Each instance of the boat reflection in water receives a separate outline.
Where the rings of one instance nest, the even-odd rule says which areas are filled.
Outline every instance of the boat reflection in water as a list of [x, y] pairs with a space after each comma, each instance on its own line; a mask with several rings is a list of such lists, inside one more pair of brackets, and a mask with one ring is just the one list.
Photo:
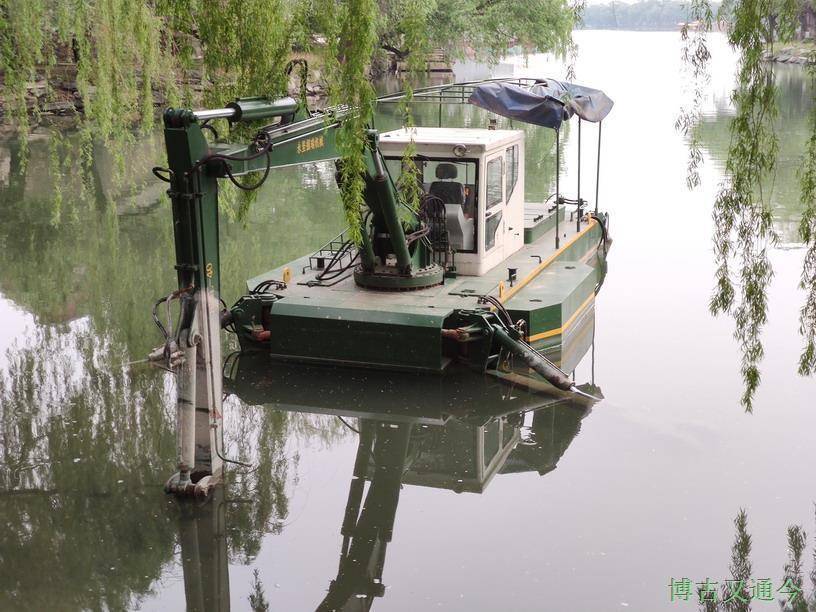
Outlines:
[[[268, 356], [237, 354], [227, 360], [224, 389], [250, 405], [263, 405], [266, 409], [336, 415], [358, 434], [358, 445], [344, 517], [339, 517], [342, 540], [338, 573], [316, 611], [369, 611], [376, 598], [384, 595], [383, 575], [388, 544], [391, 540], [402, 485], [414, 485], [482, 494], [496, 475], [533, 471], [543, 475], [553, 470], [576, 435], [595, 402], [591, 399], [559, 390], [520, 371], [502, 373], [500, 378], [453, 369], [441, 377], [312, 367], [269, 366]], [[229, 606], [228, 567], [222, 497], [216, 497], [181, 518], [181, 545], [188, 610], [226, 610]], [[594, 308], [573, 327], [565, 344], [550, 356], [570, 372], [590, 349], [594, 332]], [[600, 398], [600, 389], [591, 381], [578, 388]]]

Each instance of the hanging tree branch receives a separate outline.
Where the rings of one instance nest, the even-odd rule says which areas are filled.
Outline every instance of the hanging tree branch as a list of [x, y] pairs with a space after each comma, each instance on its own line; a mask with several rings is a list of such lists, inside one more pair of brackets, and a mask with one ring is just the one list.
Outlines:
[[[739, 0], [732, 7], [729, 41], [739, 54], [736, 86], [731, 96], [737, 113], [730, 124], [731, 140], [727, 156], [725, 176], [713, 205], [716, 282], [710, 305], [713, 314], [729, 313], [735, 320], [735, 335], [742, 353], [741, 368], [744, 384], [742, 403], [747, 411], [751, 411], [756, 390], [760, 382], [759, 364], [765, 354], [760, 335], [768, 313], [768, 289], [773, 273], [768, 250], [776, 244], [777, 235], [773, 226], [772, 199], [779, 143], [773, 124], [778, 114], [777, 93], [772, 64], [764, 61], [764, 56], [776, 35], [786, 39], [793, 34], [798, 14], [796, 0]], [[690, 138], [689, 187], [699, 184], [697, 169], [701, 158], [695, 134], [702, 100], [699, 79], [707, 79], [706, 67], [710, 56], [703, 40], [690, 40], [684, 27], [684, 60], [692, 66], [691, 74], [696, 81], [693, 108], [678, 120], [677, 127]], [[813, 326], [816, 308], [806, 305], [802, 312], [802, 333], [808, 340], [799, 371], [805, 374], [813, 369]], [[710, 27], [711, 10], [707, 0], [694, 0], [691, 14]], [[809, 183], [811, 198], [816, 189], [816, 161], [812, 170], [803, 174], [803, 199]], [[811, 222], [805, 214], [802, 233], [805, 243], [812, 240]], [[802, 284], [812, 283], [814, 265], [806, 262]], [[811, 145], [816, 153], [816, 139]]]

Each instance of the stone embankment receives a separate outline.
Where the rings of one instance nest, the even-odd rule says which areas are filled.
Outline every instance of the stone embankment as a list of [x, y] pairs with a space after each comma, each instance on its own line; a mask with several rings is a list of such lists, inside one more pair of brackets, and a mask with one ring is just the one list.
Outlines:
[[774, 46], [773, 50], [769, 51], [765, 53], [765, 60], [778, 63], [806, 65], [810, 63], [816, 53], [816, 44], [809, 41], [803, 41], [801, 42]]
[[[77, 66], [72, 62], [59, 62], [49, 70], [48, 81], [44, 76], [45, 70], [34, 80], [27, 84], [26, 103], [33, 128], [39, 125], [70, 128], [76, 125], [84, 110], [84, 103], [76, 82]], [[179, 89], [189, 91], [194, 100], [201, 100], [204, 89], [202, 70], [192, 69], [186, 71], [185, 76], [177, 82]], [[325, 90], [317, 71], [310, 71], [306, 89], [308, 103], [312, 106], [318, 106], [325, 98]], [[6, 116], [2, 94], [3, 75], [0, 73], [0, 138], [14, 133], [14, 128]], [[167, 105], [167, 101], [159, 90], [153, 89], [153, 104], [158, 112]], [[296, 94], [299, 89], [298, 76], [294, 70], [290, 84], [290, 92]], [[93, 95], [92, 87], [89, 94]]]

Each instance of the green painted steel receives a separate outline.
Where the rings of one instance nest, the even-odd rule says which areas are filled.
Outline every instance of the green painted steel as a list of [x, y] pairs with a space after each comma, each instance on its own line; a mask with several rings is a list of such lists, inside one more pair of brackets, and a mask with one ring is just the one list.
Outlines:
[[[445, 366], [444, 356], [464, 361], [475, 369], [483, 370], [496, 350], [491, 326], [481, 320], [489, 311], [478, 300], [480, 295], [496, 295], [505, 270], [498, 266], [483, 276], [439, 280], [445, 284], [430, 288], [399, 292], [365, 291], [348, 281], [335, 287], [308, 287], [300, 284], [305, 277], [299, 273], [308, 262], [307, 256], [251, 280], [252, 287], [269, 278], [282, 278], [284, 269], [296, 270], [292, 286], [271, 295], [246, 297], [232, 309], [243, 347], [260, 347], [252, 337], [253, 332], [269, 331], [269, 345], [263, 346], [281, 359], [362, 365], [387, 368], [436, 370]], [[528, 335], [555, 332], [534, 341], [537, 348], [557, 351], [566, 336], [573, 333], [573, 328], [586, 328], [582, 321], [593, 312], [590, 299], [603, 274], [603, 268], [594, 261], [592, 253], [600, 238], [600, 229], [592, 226], [566, 244], [559, 253], [553, 253], [552, 232], [540, 240], [556, 258], [506, 302], [512, 320], [525, 320]], [[519, 265], [520, 280], [533, 272], [538, 262], [524, 251], [506, 259], [506, 265]], [[475, 325], [465, 346], [450, 338], [444, 338], [441, 332]], [[418, 329], [413, 319], [407, 321], [405, 313], [434, 318], [434, 331]], [[265, 313], [258, 304], [263, 300], [270, 306]], [[331, 348], [322, 345], [325, 337], [331, 337]], [[385, 350], [375, 345], [384, 339], [388, 341]], [[541, 253], [549, 252], [534, 245], [529, 250]], [[391, 266], [391, 275], [398, 276], [396, 268]], [[421, 348], [416, 342], [429, 343]]]
[[583, 263], [567, 261], [556, 261], [551, 264], [517, 294], [505, 304], [514, 321], [521, 319], [525, 321], [528, 336], [533, 336], [563, 327], [594, 293], [597, 282], [595, 267]]
[[170, 177], [170, 187], [168, 191], [172, 204], [176, 259], [179, 288], [194, 286], [200, 288], [205, 287], [218, 292], [220, 288], [220, 261], [219, 254], [217, 186], [215, 177], [193, 170], [195, 163], [208, 154], [208, 145], [200, 128], [191, 112], [171, 109], [164, 114], [164, 131]]
[[227, 108], [233, 109], [235, 113], [229, 120], [233, 122], [248, 122], [262, 120], [276, 117], [280, 117], [293, 119], [299, 106], [297, 101], [290, 97], [274, 100], [270, 100], [265, 97], [258, 96], [254, 97], [240, 98], [228, 104]]
[[[399, 196], [384, 167], [376, 131], [370, 129], [366, 149], [365, 201], [368, 208], [359, 264], [345, 288], [295, 289], [302, 279], [303, 261], [291, 262], [287, 275], [297, 270], [299, 280], [272, 293], [245, 296], [230, 310], [243, 349], [258, 348], [286, 360], [440, 372], [452, 358], [461, 358], [482, 370], [496, 350], [492, 324], [477, 326], [464, 344], [444, 331], [471, 326], [488, 312], [477, 300], [480, 295], [498, 296], [509, 287], [504, 266], [517, 270], [519, 279], [536, 272], [536, 259], [556, 259], [505, 303], [514, 321], [524, 319], [528, 336], [565, 334], [567, 325], [584, 311], [600, 279], [594, 267], [581, 262], [601, 243], [602, 231], [598, 223], [575, 237], [556, 253], [551, 245], [555, 214], [525, 225], [525, 247], [481, 277], [446, 278], [424, 238], [408, 242], [405, 236], [421, 228], [417, 214], [405, 222]], [[237, 121], [280, 116], [282, 122], [260, 129], [250, 145], [208, 144], [195, 114], [186, 110], [168, 110], [164, 115], [179, 287], [209, 288], [218, 296], [220, 287], [220, 263], [218, 249], [218, 180], [288, 165], [337, 159], [336, 130], [350, 111], [344, 109], [307, 117], [289, 101], [238, 100], [229, 107]], [[402, 295], [381, 301], [382, 294]]]
[[[524, 235], [524, 243], [529, 244], [533, 243], [547, 233], [555, 228], [555, 213], [547, 215], [542, 214], [540, 218], [536, 216], [529, 220], [525, 220]], [[563, 208], [559, 208], [559, 223], [563, 222], [565, 218], [565, 212]]]
[[[374, 130], [368, 130], [368, 149], [370, 153], [367, 157], [368, 173], [365, 194], [367, 204], [373, 215], [373, 221], [375, 233], [381, 221], [388, 233], [390, 242], [397, 260], [399, 271], [402, 275], [411, 275], [411, 258], [398, 211], [398, 199], [394, 183], [390, 179], [385, 170], [384, 162], [378, 148], [378, 133]], [[380, 259], [384, 264], [387, 253], [379, 252]]]
[[[248, 145], [241, 145], [226, 143], [215, 143], [211, 145], [209, 153], [236, 158], [229, 161], [229, 169], [233, 176], [239, 176], [251, 172], [264, 172], [268, 163], [271, 168], [276, 168], [307, 163], [333, 160], [338, 158], [336, 142], [336, 129], [347, 113], [340, 113], [336, 116], [330, 115], [308, 119], [284, 126], [261, 130], [255, 142]], [[207, 165], [207, 172], [219, 178], [227, 178], [225, 162], [218, 161]], [[268, 155], [256, 156], [261, 146], [268, 146]]]
[[[425, 241], [419, 239], [408, 246], [399, 208], [400, 204], [395, 185], [388, 174], [378, 144], [378, 132], [369, 129], [366, 185], [364, 195], [368, 207], [371, 212], [371, 228], [364, 228], [364, 233], [369, 234], [374, 238], [363, 245], [364, 265], [354, 271], [354, 278], [359, 286], [384, 290], [402, 290], [433, 286], [442, 282], [445, 270], [431, 261], [433, 255]], [[413, 213], [414, 221], [409, 227], [413, 232], [421, 227], [417, 214]], [[393, 253], [396, 258], [396, 267], [388, 265], [388, 257]], [[372, 259], [368, 253], [370, 243]]]
[[452, 311], [446, 310], [431, 311], [417, 307], [392, 308], [386, 311], [373, 309], [368, 310], [340, 308], [313, 300], [283, 299], [273, 305], [269, 314], [267, 328], [271, 333], [267, 350], [273, 355], [296, 361], [332, 363], [389, 369], [439, 371], [446, 365], [442, 352], [441, 330], [445, 319]]

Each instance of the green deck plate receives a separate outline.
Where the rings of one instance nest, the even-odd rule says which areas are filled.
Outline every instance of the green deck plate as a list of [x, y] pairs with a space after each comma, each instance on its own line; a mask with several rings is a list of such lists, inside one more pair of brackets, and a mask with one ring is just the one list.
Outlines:
[[[525, 204], [524, 234], [524, 243], [529, 244], [533, 243], [547, 233], [553, 230], [555, 226], [555, 213], [546, 211], [546, 205]], [[559, 223], [563, 223], [565, 218], [565, 211], [562, 207], [559, 211]]]

